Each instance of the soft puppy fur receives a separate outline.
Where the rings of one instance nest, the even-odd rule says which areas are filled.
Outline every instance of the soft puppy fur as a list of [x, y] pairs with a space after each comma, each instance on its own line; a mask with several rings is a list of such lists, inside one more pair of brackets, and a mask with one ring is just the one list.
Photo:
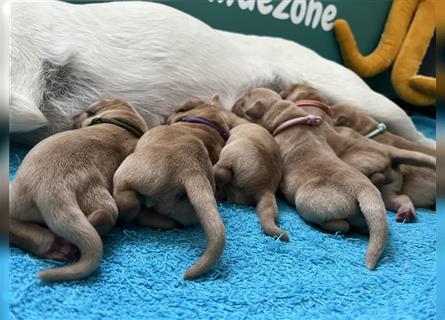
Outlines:
[[99, 234], [110, 230], [115, 223], [118, 216], [118, 211], [114, 200], [111, 195], [113, 175], [120, 164], [134, 149], [138, 139], [126, 129], [112, 124], [101, 124], [88, 126], [95, 117], [122, 119], [138, 127], [143, 131], [147, 130], [145, 122], [132, 106], [119, 98], [108, 98], [95, 103], [75, 119], [75, 125], [84, 127], [51, 136], [34, 147], [24, 159], [10, 188], [10, 238], [12, 243], [41, 257], [48, 258], [64, 259], [71, 248], [59, 238], [65, 239], [80, 249], [80, 260], [68, 266], [42, 271], [39, 275], [40, 279], [47, 281], [75, 280], [88, 276], [96, 269], [102, 257], [103, 246]]
[[139, 141], [134, 153], [127, 158], [118, 169], [114, 177], [114, 195], [120, 214], [128, 220], [135, 218], [139, 214], [140, 208], [139, 195], [143, 195], [143, 202], [147, 208], [187, 226], [200, 222], [207, 237], [207, 249], [199, 260], [183, 274], [185, 279], [193, 279], [209, 270], [216, 262], [223, 251], [225, 243], [225, 231], [223, 223], [218, 212], [214, 195], [215, 185], [212, 166], [217, 162], [225, 141], [215, 129], [203, 124], [197, 123], [180, 122], [183, 117], [199, 117], [207, 119], [228, 134], [230, 129], [228, 117], [220, 112], [221, 106], [204, 102], [200, 100], [191, 100], [179, 107], [167, 120], [167, 124], [149, 130]]
[[[400, 222], [415, 222], [415, 208], [408, 195], [403, 193], [404, 171], [410, 168], [416, 172], [434, 172], [435, 164], [435, 158], [415, 151], [427, 151], [431, 153], [435, 151], [413, 143], [389, 133], [378, 139], [381, 143], [387, 141], [387, 145], [368, 139], [349, 127], [336, 127], [336, 131], [341, 135], [327, 135], [327, 141], [340, 158], [366, 175], [376, 184], [381, 192], [386, 208], [397, 212], [396, 220]], [[351, 125], [355, 122], [354, 126], [366, 134], [377, 127], [378, 123], [374, 120], [365, 118], [366, 113], [359, 110], [355, 111], [347, 106], [336, 105], [332, 108], [334, 124], [344, 125]], [[316, 89], [303, 85], [293, 85], [281, 93], [282, 97], [294, 102], [306, 99], [311, 99], [326, 102]], [[427, 177], [424, 184], [427, 189], [418, 192], [416, 200], [423, 196], [422, 204], [431, 199], [431, 184]], [[411, 166], [401, 166], [401, 164], [409, 164], [430, 167], [422, 168]], [[404, 147], [408, 150], [391, 147], [391, 145]], [[410, 175], [407, 180], [409, 184], [414, 182]]]
[[[379, 123], [367, 112], [347, 105], [339, 104], [334, 104], [332, 108], [334, 115], [334, 125], [337, 126], [349, 127], [362, 134], [365, 135], [375, 129]], [[436, 156], [436, 150], [423, 145], [412, 142], [390, 132], [387, 130], [373, 137], [372, 140], [397, 147], [403, 149], [421, 152], [432, 156]], [[286, 99], [293, 100], [295, 101], [295, 94], [287, 94]], [[295, 84], [285, 91], [293, 90], [299, 86]]]
[[[275, 135], [283, 161], [283, 177], [279, 188], [288, 201], [296, 206], [298, 213], [307, 221], [318, 225], [328, 231], [334, 232], [338, 231], [347, 232], [353, 226], [361, 228], [368, 226], [370, 237], [366, 258], [366, 267], [373, 270], [385, 246], [388, 232], [385, 207], [378, 190], [365, 175], [339, 159], [327, 142], [326, 136], [336, 133], [329, 118], [325, 116], [319, 126], [310, 126], [302, 124], [289, 127]], [[280, 125], [289, 120], [308, 116], [308, 112], [314, 114], [323, 112], [316, 108], [298, 108], [290, 101], [283, 100], [276, 92], [263, 88], [255, 88], [237, 102], [233, 108], [233, 112], [239, 116], [263, 126], [272, 134]]]
[[239, 204], [256, 205], [256, 211], [265, 235], [276, 236], [285, 241], [289, 240], [288, 234], [279, 228], [276, 224], [276, 219], [278, 211], [275, 195], [282, 177], [282, 162], [278, 146], [269, 132], [262, 127], [256, 124], [244, 122], [230, 130], [230, 137], [221, 152], [219, 161], [214, 166], [214, 171], [217, 188], [222, 190], [223, 198]]
[[[397, 212], [407, 202], [405, 196], [409, 197], [415, 207], [428, 208], [435, 209], [436, 197], [436, 170], [428, 168], [406, 165], [399, 165], [399, 169], [403, 177], [403, 183], [400, 190], [389, 188], [383, 194], [385, 203], [389, 209]], [[340, 105], [333, 105], [335, 125], [349, 127], [364, 135], [375, 129], [378, 123], [375, 119], [366, 112], [357, 109], [350, 106]], [[436, 156], [436, 150], [419, 144], [414, 143], [392, 133], [385, 131], [371, 138], [372, 140], [404, 149], [421, 152], [432, 156]]]

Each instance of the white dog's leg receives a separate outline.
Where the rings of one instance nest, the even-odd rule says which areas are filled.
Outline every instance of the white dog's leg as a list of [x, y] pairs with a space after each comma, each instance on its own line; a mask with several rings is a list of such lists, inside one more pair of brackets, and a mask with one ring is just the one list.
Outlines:
[[20, 96], [13, 92], [10, 98], [10, 108], [9, 112], [10, 118], [10, 130], [13, 132], [24, 132], [33, 130], [39, 128], [48, 124], [47, 120], [43, 114], [39, 109], [37, 105], [30, 101], [24, 96]]

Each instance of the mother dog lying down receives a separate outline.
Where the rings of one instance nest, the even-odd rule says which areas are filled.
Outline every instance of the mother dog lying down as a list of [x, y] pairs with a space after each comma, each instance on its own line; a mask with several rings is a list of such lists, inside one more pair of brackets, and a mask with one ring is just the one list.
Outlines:
[[320, 57], [317, 53], [296, 43], [282, 39], [267, 37], [249, 36], [217, 30], [186, 14], [162, 4], [136, 2], [78, 5], [59, 2], [31, 3], [12, 3], [11, 90], [10, 127], [12, 133], [25, 133], [12, 136], [22, 142], [33, 143], [51, 134], [71, 128], [71, 117], [81, 112], [93, 102], [106, 95], [120, 96], [136, 107], [150, 126], [158, 125], [166, 115], [170, 114], [175, 106], [192, 97], [208, 100], [213, 94], [218, 93], [224, 106], [230, 109], [237, 99], [253, 87], [266, 87], [281, 90], [293, 83], [305, 83], [316, 88], [333, 103], [341, 103], [367, 110], [376, 120], [385, 122], [391, 131], [413, 141], [434, 146], [434, 142], [427, 139], [417, 131], [406, 113], [387, 98], [373, 91], [353, 72], [338, 64]]

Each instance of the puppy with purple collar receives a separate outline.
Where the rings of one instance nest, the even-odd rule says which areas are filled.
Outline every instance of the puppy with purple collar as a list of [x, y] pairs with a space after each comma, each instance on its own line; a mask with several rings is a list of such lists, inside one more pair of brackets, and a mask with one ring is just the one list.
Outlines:
[[120, 212], [122, 219], [131, 220], [137, 217], [144, 220], [150, 226], [150, 218], [141, 217], [140, 210], [141, 206], [140, 201], [141, 196], [149, 214], [158, 214], [171, 221], [172, 225], [177, 222], [185, 226], [191, 225], [200, 222], [207, 237], [207, 249], [197, 263], [184, 273], [184, 279], [193, 279], [206, 272], [214, 265], [222, 253], [225, 245], [225, 228], [218, 211], [214, 194], [215, 190], [215, 184], [212, 167], [217, 162], [221, 151], [228, 137], [231, 123], [229, 113], [220, 113], [221, 106], [199, 100], [191, 100], [179, 107], [167, 120], [167, 125], [162, 125], [149, 130], [139, 141], [134, 152], [121, 164], [114, 177], [114, 190], [113, 194]]

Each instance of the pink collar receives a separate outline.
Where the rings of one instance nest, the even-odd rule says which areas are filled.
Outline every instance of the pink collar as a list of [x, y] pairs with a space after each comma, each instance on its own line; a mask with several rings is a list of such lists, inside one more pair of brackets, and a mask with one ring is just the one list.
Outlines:
[[286, 129], [295, 125], [301, 124], [311, 126], [319, 126], [321, 123], [321, 117], [313, 115], [308, 115], [306, 116], [293, 118], [284, 122], [275, 129], [272, 135], [275, 136], [279, 133]]
[[294, 102], [296, 106], [301, 107], [308, 106], [313, 107], [317, 107], [321, 109], [327, 113], [330, 117], [333, 117], [333, 114], [332, 107], [320, 101], [316, 100], [298, 100]]

